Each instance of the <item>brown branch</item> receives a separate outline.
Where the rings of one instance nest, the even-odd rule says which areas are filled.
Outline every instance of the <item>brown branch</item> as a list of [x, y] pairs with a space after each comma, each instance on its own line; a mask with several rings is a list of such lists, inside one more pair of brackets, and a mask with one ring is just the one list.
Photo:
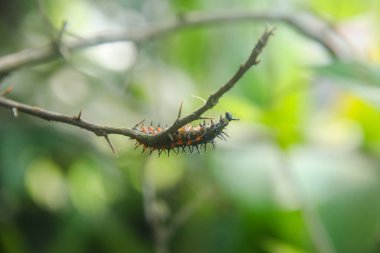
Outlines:
[[105, 137], [110, 134], [117, 134], [131, 137], [132, 138], [136, 136], [131, 129], [123, 128], [117, 128], [105, 126], [97, 125], [83, 120], [80, 112], [78, 115], [72, 116], [65, 115], [50, 111], [37, 107], [32, 106], [17, 102], [10, 99], [4, 97], [0, 97], [0, 106], [6, 107], [12, 110], [17, 109], [17, 111], [21, 112], [40, 118], [44, 119], [48, 121], [52, 121], [59, 122], [79, 127], [86, 130], [92, 132], [98, 136], [102, 136]]
[[245, 63], [241, 65], [237, 71], [228, 82], [221, 87], [215, 93], [211, 94], [204, 105], [192, 113], [185, 117], [180, 119], [176, 120], [173, 125], [163, 132], [157, 135], [152, 137], [148, 136], [146, 137], [150, 142], [154, 143], [159, 141], [165, 138], [171, 133], [175, 132], [181, 127], [191, 122], [200, 118], [202, 114], [213, 107], [217, 104], [219, 99], [235, 85], [253, 65], [255, 65], [259, 63], [258, 57], [263, 49], [266, 45], [269, 39], [274, 33], [274, 28], [265, 30], [265, 31], [253, 49], [249, 57]]
[[[324, 21], [310, 14], [304, 13], [257, 12], [249, 11], [229, 11], [220, 12], [191, 12], [184, 14], [177, 18], [173, 18], [154, 24], [147, 28], [132, 28], [127, 31], [117, 32], [107, 32], [94, 35], [84, 39], [79, 39], [65, 43], [64, 48], [69, 52], [101, 44], [122, 41], [130, 41], [138, 43], [149, 41], [153, 39], [185, 28], [215, 24], [248, 21], [275, 22], [281, 22], [288, 25], [305, 36], [319, 43], [329, 52], [332, 57], [342, 59], [346, 59], [351, 57], [351, 52], [344, 40]], [[51, 43], [37, 48], [30, 48], [12, 54], [6, 55], [0, 58], [0, 77], [10, 72], [26, 66], [47, 62], [49, 60], [59, 58], [60, 54]]]
[[240, 66], [240, 67], [228, 82], [210, 96], [204, 105], [189, 115], [183, 118], [178, 118], [170, 128], [155, 136], [141, 135], [128, 128], [118, 128], [98, 125], [86, 121], [82, 119], [80, 110], [79, 115], [69, 116], [46, 110], [42, 108], [32, 106], [17, 102], [7, 98], [0, 96], [0, 106], [6, 107], [15, 110], [40, 118], [50, 121], [54, 121], [76, 126], [94, 133], [95, 135], [105, 137], [113, 152], [115, 152], [108, 138], [108, 134], [115, 134], [127, 136], [133, 139], [139, 138], [143, 138], [150, 141], [151, 143], [155, 143], [165, 138], [168, 138], [169, 134], [174, 132], [184, 125], [200, 118], [203, 113], [215, 106], [220, 98], [234, 86], [253, 65], [258, 64], [258, 56], [267, 43], [271, 35], [273, 35], [274, 29], [265, 30], [265, 31], [255, 46], [246, 62]]

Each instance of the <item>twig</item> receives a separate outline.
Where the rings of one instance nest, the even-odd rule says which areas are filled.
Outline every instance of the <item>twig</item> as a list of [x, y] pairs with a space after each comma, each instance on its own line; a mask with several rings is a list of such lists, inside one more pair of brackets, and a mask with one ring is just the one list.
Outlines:
[[219, 99], [235, 85], [253, 65], [255, 65], [259, 63], [258, 57], [263, 49], [266, 45], [269, 39], [274, 33], [274, 28], [270, 29], [266, 29], [257, 43], [253, 49], [249, 57], [245, 63], [241, 65], [237, 71], [228, 82], [221, 87], [215, 93], [211, 94], [204, 105], [192, 113], [185, 117], [176, 120], [173, 125], [163, 132], [155, 136], [148, 137], [150, 142], [154, 143], [159, 141], [165, 138], [171, 133], [177, 131], [181, 127], [191, 122], [200, 118], [202, 114], [213, 107], [217, 104]]
[[287, 180], [290, 187], [293, 195], [299, 203], [303, 219], [309, 232], [310, 237], [316, 251], [320, 253], [336, 253], [336, 251], [330, 237], [318, 215], [315, 211], [313, 207], [309, 202], [306, 197], [303, 189], [300, 189], [300, 186], [296, 179], [292, 169], [290, 165], [289, 159], [283, 150], [278, 150], [281, 167], [281, 172], [285, 179]]
[[[171, 127], [156, 136], [140, 135], [139, 133], [127, 128], [118, 128], [106, 126], [103, 126], [88, 122], [82, 119], [80, 111], [78, 115], [73, 116], [69, 116], [46, 110], [42, 108], [32, 106], [17, 102], [7, 98], [0, 96], [0, 106], [6, 107], [11, 109], [15, 108], [19, 111], [40, 118], [50, 121], [54, 121], [64, 123], [85, 129], [99, 136], [105, 137], [108, 143], [107, 136], [110, 134], [115, 134], [127, 136], [133, 139], [137, 137], [146, 139], [153, 143], [160, 141], [161, 139], [168, 138], [170, 134], [176, 131], [181, 127], [188, 123], [200, 118], [202, 114], [217, 104], [219, 99], [235, 85], [240, 79], [253, 65], [258, 64], [258, 57], [264, 47], [273, 33], [275, 29], [265, 30], [265, 31], [251, 53], [247, 61], [243, 64], [239, 68], [229, 81], [207, 99], [206, 103], [201, 107], [189, 115], [183, 118], [177, 119]], [[113, 150], [114, 153], [113, 145], [110, 145]]]
[[205, 191], [198, 196], [193, 199], [188, 203], [183, 206], [182, 208], [177, 211], [167, 228], [167, 236], [169, 239], [173, 236], [174, 236], [177, 230], [186, 223], [191, 216], [202, 206], [207, 199], [209, 199], [213, 192], [209, 191]]
[[154, 247], [156, 253], [169, 253], [169, 239], [166, 226], [161, 220], [157, 212], [156, 206], [157, 200], [156, 192], [154, 184], [148, 174], [146, 166], [144, 166], [142, 182], [142, 186], [143, 204], [146, 221], [148, 222], [152, 229], [153, 234], [154, 238]]
[[117, 134], [132, 137], [136, 136], [131, 129], [123, 128], [117, 128], [99, 125], [94, 124], [83, 120], [80, 113], [74, 116], [70, 116], [46, 110], [42, 108], [32, 106], [17, 102], [10, 99], [4, 97], [0, 97], [0, 105], [4, 107], [12, 109], [15, 108], [19, 111], [36, 117], [44, 119], [48, 121], [52, 121], [59, 122], [79, 127], [86, 130], [92, 132], [98, 136], [104, 137], [110, 134]]
[[151, 227], [154, 237], [154, 245], [156, 253], [168, 253], [170, 241], [180, 227], [186, 223], [189, 219], [213, 193], [211, 190], [206, 190], [202, 192], [197, 196], [184, 205], [184, 206], [174, 213], [172, 219], [167, 222], [164, 222], [157, 211], [156, 204], [158, 200], [157, 193], [155, 189], [154, 183], [148, 173], [145, 165], [143, 170], [142, 185], [142, 190], [145, 218]]
[[[287, 24], [305, 36], [319, 43], [329, 52], [332, 57], [342, 59], [346, 59], [351, 57], [351, 50], [342, 38], [324, 21], [310, 14], [302, 13], [257, 12], [249, 11], [229, 11], [220, 12], [191, 12], [181, 15], [181, 18], [173, 18], [154, 24], [147, 28], [132, 28], [127, 31], [117, 32], [109, 32], [101, 33], [85, 38], [65, 43], [65, 48], [69, 52], [101, 44], [122, 41], [132, 41], [138, 43], [149, 41], [155, 38], [183, 29], [192, 27], [224, 23], [228, 23], [246, 21], [279, 22]], [[7, 55], [0, 58], [0, 76], [20, 68], [30, 65], [42, 63], [60, 57], [60, 55], [51, 44], [36, 48], [31, 48]]]

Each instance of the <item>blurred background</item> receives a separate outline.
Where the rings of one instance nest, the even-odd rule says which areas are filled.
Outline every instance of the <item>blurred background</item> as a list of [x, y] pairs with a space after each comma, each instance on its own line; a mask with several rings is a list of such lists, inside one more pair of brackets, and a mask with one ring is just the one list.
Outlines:
[[[184, 101], [182, 113], [186, 115], [198, 108], [210, 94], [227, 81], [247, 58], [254, 45], [268, 24], [276, 26], [276, 33], [262, 53], [260, 65], [254, 67], [204, 116], [216, 118], [228, 111], [241, 120], [228, 125], [228, 141], [218, 140], [216, 149], [209, 148], [206, 152], [163, 156], [141, 154], [141, 149], [134, 150], [134, 142], [123, 136], [109, 136], [119, 157], [114, 156], [105, 140], [79, 128], [58, 123], [47, 122], [21, 113], [16, 119], [7, 108], [0, 108], [0, 252], [14, 253], [39, 252], [176, 252], [365, 253], [380, 252], [380, 33], [377, 25], [380, 20], [380, 2], [373, 0], [289, 0], [285, 1], [219, 0], [70, 0], [66, 1], [46, 0], [2, 0], [0, 6], [0, 56], [49, 44], [56, 38], [63, 21], [68, 23], [60, 46], [100, 33], [104, 35], [125, 31], [140, 31], [178, 17], [178, 22], [189, 13], [196, 11], [207, 17], [247, 11], [272, 18], [237, 20], [181, 29], [138, 43], [127, 41], [101, 44], [66, 53], [65, 57], [15, 70], [1, 80], [0, 93], [12, 85], [13, 91], [8, 97], [27, 104], [74, 116], [81, 110], [83, 119], [99, 124], [117, 127], [131, 127], [143, 119], [164, 125], [175, 121], [180, 103]], [[294, 18], [289, 22], [283, 16]]]

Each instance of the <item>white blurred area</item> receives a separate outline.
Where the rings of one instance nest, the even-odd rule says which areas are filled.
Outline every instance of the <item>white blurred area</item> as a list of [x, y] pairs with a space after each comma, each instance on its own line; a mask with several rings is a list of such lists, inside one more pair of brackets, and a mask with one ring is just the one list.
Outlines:
[[132, 67], [136, 63], [138, 54], [137, 49], [133, 42], [117, 42], [113, 43], [109, 43], [92, 47], [86, 50], [85, 54], [89, 59], [94, 61], [101, 66], [107, 69], [115, 71], [126, 71]]

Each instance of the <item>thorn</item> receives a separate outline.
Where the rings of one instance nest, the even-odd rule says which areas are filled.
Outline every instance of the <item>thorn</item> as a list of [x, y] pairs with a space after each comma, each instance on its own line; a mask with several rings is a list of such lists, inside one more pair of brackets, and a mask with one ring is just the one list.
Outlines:
[[106, 135], [104, 136], [109, 145], [111, 149], [113, 154], [118, 158], [119, 157], [116, 152], [108, 136], [109, 135]]
[[171, 134], [169, 133], [168, 135], [171, 140], [171, 141], [175, 141], [174, 140]]
[[12, 110], [15, 118], [19, 117], [18, 116], [18, 109], [15, 107], [13, 107]]
[[179, 112], [178, 113], [177, 120], [180, 119], [181, 115], [181, 113], [183, 105], [183, 99], [180, 104]]
[[66, 29], [68, 24], [66, 20], [65, 19], [62, 23], [61, 28], [58, 35], [57, 39], [58, 43], [61, 43], [62, 42], [62, 38], [64, 33]]
[[77, 116], [74, 117], [75, 120], [80, 121], [81, 120], [82, 110], [80, 110]]
[[143, 124], [145, 120], [144, 118], [143, 120], [136, 124], [132, 129], [136, 129], [139, 125], [143, 125]]
[[215, 149], [215, 145], [214, 141], [209, 142], [211, 143], [214, 149]]
[[66, 32], [67, 25], [67, 21], [63, 21], [60, 29], [58, 35], [53, 43], [61, 57], [66, 61], [67, 61], [68, 56], [68, 52], [67, 48], [63, 45], [63, 37], [65, 30]]

